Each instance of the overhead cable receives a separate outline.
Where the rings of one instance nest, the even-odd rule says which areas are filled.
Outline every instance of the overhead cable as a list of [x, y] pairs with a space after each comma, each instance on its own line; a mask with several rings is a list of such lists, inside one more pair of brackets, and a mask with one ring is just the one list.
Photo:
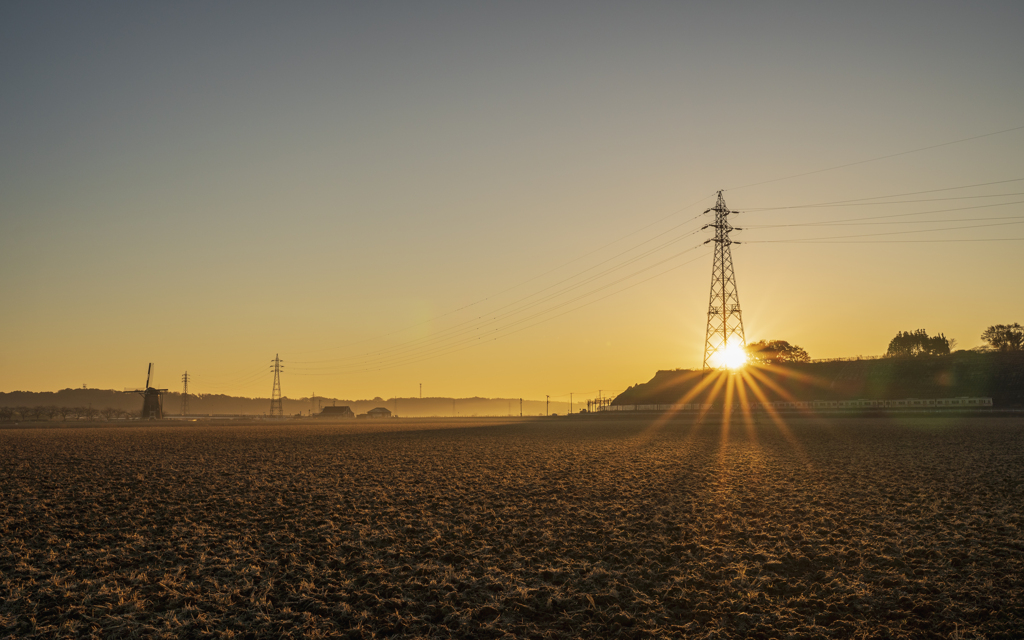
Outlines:
[[725, 191], [734, 191], [751, 187], [808, 176], [878, 161], [966, 142], [1024, 129], [1024, 125], [1021, 125], [997, 131], [946, 142], [905, 151], [830, 167], [762, 181], [730, 188]]

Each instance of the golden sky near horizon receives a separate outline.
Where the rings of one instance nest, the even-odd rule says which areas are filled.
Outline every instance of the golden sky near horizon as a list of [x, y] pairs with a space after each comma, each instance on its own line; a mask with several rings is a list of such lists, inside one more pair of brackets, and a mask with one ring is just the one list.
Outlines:
[[973, 348], [988, 325], [1024, 321], [1024, 110], [1022, 5], [1010, 2], [975, 5], [925, 3], [728, 5], [395, 3], [384, 6], [243, 4], [138, 6], [91, 3], [7, 4], [0, 9], [0, 296], [3, 301], [0, 391], [140, 387], [148, 362], [156, 362], [158, 385], [177, 389], [187, 369], [193, 392], [269, 396], [274, 354], [285, 360], [284, 395], [360, 398], [424, 396], [555, 397], [613, 392], [649, 379], [659, 369], [700, 367], [712, 260], [704, 212], [720, 188], [736, 215], [733, 253], [747, 339], [786, 339], [818, 358], [881, 354], [897, 331], [923, 328]]

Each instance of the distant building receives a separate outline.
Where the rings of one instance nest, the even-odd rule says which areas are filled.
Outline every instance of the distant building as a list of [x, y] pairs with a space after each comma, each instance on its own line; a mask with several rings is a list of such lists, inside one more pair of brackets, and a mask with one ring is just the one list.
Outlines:
[[383, 407], [379, 407], [371, 410], [366, 413], [369, 418], [387, 418], [392, 416], [392, 412], [388, 409]]
[[327, 417], [352, 418], [356, 416], [349, 406], [328, 406], [323, 408], [317, 417]]

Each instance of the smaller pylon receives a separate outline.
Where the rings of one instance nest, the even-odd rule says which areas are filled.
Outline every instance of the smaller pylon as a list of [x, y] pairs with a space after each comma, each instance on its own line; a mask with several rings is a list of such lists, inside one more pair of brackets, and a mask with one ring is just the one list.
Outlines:
[[271, 417], [283, 417], [283, 410], [280, 381], [280, 373], [283, 368], [282, 361], [279, 357], [278, 353], [272, 361], [272, 369], [274, 373], [274, 377], [271, 401], [270, 414]]
[[181, 402], [181, 415], [184, 416], [189, 415], [190, 411], [189, 402], [189, 390], [188, 392], [189, 375], [187, 371], [182, 375], [183, 388]]

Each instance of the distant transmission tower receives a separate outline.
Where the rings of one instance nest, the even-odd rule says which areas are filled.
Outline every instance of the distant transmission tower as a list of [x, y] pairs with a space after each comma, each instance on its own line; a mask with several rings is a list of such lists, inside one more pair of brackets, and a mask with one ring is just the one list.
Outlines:
[[715, 248], [703, 365], [706, 370], [716, 353], [720, 358], [726, 353], [730, 343], [745, 347], [745, 338], [730, 245], [740, 243], [730, 240], [729, 231], [740, 230], [730, 225], [727, 217], [738, 212], [728, 210], [721, 191], [719, 191], [716, 205], [703, 213], [715, 212], [715, 222], [702, 228], [715, 228], [715, 236], [704, 243], [715, 242]]
[[181, 403], [181, 416], [189, 415], [190, 411], [189, 404], [189, 393], [188, 391], [189, 375], [187, 371], [182, 375], [183, 389]]
[[283, 361], [279, 358], [279, 354], [276, 354], [275, 359], [271, 361], [273, 364], [272, 368], [274, 373], [274, 377], [270, 411], [270, 417], [283, 417], [283, 408], [281, 395], [280, 376]]

